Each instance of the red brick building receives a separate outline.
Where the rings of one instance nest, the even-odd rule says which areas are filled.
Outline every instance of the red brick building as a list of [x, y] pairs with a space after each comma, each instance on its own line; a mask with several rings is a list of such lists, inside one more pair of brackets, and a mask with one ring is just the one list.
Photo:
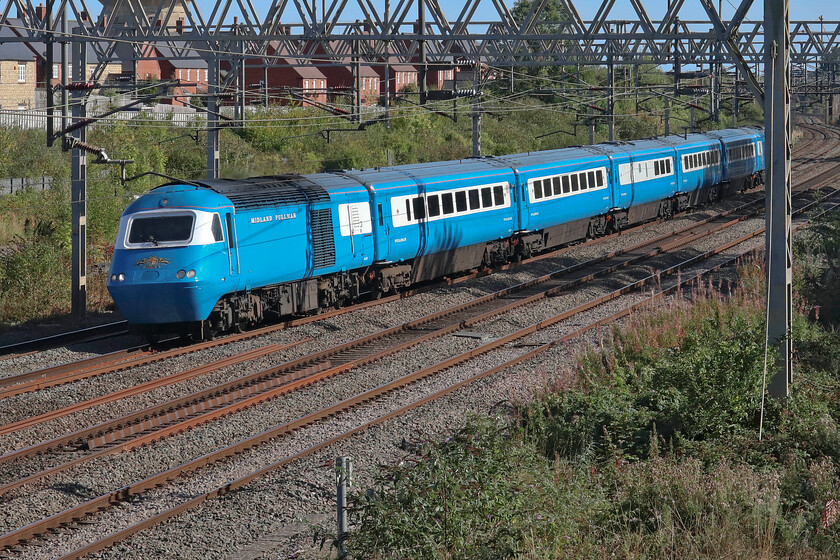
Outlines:
[[[390, 64], [388, 70], [389, 77], [388, 88], [390, 94], [395, 94], [400, 92], [406, 88], [409, 84], [418, 85], [418, 72], [417, 68], [411, 65], [403, 64]], [[372, 67], [380, 79], [380, 89], [383, 94], [385, 90], [385, 65], [384, 64]]]
[[306, 99], [319, 103], [327, 102], [328, 77], [306, 60], [284, 55], [275, 42], [268, 46], [268, 56], [264, 59], [247, 59], [245, 69], [246, 87], [249, 93], [248, 97], [256, 101], [264, 98], [267, 89], [270, 104], [285, 104], [296, 100], [306, 104]]
[[138, 60], [136, 66], [136, 77], [138, 81], [144, 80], [166, 82], [175, 82], [172, 97], [161, 102], [183, 107], [192, 96], [205, 94], [207, 90], [208, 70], [206, 61], [200, 58], [198, 53], [190, 49], [176, 51], [172, 48], [160, 45], [146, 45], [142, 52], [142, 60]]

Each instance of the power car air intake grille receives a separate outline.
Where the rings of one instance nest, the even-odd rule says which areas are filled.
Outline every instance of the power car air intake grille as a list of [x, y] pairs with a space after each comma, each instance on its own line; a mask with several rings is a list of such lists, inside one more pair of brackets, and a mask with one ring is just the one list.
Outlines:
[[334, 236], [332, 222], [332, 214], [331, 209], [312, 210], [313, 263], [315, 269], [330, 267], [335, 265], [335, 253]]
[[279, 175], [277, 176], [256, 177], [239, 180], [216, 180], [198, 181], [197, 184], [209, 188], [231, 200], [237, 210], [246, 210], [264, 207], [274, 207], [286, 205], [300, 205], [310, 203], [329, 201], [329, 195], [323, 187], [300, 175]]

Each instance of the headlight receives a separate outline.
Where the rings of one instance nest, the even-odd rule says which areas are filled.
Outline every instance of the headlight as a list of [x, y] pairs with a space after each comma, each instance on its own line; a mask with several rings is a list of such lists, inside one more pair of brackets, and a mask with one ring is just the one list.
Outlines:
[[116, 282], [117, 280], [117, 276], [116, 274], [112, 274], [110, 277], [111, 282]]
[[183, 279], [186, 275], [186, 271], [182, 269], [178, 271], [177, 270], [176, 277], [178, 280]]
[[196, 274], [196, 270], [192, 269], [188, 271], [186, 275], [189, 278], [194, 278]]
[[125, 279], [126, 278], [124, 273], [120, 273], [117, 277], [117, 279], [119, 282], [123, 282]]

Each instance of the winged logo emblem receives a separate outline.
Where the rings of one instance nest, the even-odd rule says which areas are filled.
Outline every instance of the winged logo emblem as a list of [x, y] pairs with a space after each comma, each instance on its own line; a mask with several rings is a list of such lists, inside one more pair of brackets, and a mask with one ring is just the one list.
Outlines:
[[146, 269], [156, 269], [161, 268], [170, 264], [170, 259], [155, 256], [151, 256], [146, 258], [139, 260], [135, 263], [137, 266]]

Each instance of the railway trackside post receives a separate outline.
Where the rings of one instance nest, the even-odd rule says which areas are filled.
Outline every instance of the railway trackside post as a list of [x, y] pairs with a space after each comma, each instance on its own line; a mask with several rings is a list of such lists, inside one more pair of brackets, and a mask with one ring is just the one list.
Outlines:
[[[71, 252], [72, 256], [71, 273], [71, 314], [80, 318], [86, 314], [86, 176], [87, 157], [86, 151], [77, 145], [72, 151], [71, 188]], [[86, 80], [87, 57], [86, 53], [87, 43], [81, 41], [73, 42], [73, 82], [82, 83]], [[86, 119], [86, 90], [79, 88], [72, 91], [73, 103], [72, 113], [73, 124], [80, 123]], [[82, 126], [72, 132], [74, 138], [83, 145], [86, 143], [86, 127]]]
[[765, 59], [765, 102], [766, 234], [767, 294], [767, 346], [777, 348], [777, 359], [769, 386], [771, 396], [779, 398], [788, 396], [792, 379], [792, 341], [790, 334], [792, 319], [792, 276], [790, 150], [791, 126], [789, 98], [790, 86], [790, 47], [789, 0], [764, 0]]
[[342, 456], [335, 459], [335, 465], [337, 496], [337, 538], [338, 558], [346, 558], [346, 552], [344, 546], [344, 542], [347, 536], [348, 529], [347, 518], [347, 489], [352, 486], [352, 457]]
[[207, 110], [207, 179], [217, 179], [219, 176], [219, 161], [220, 157], [219, 136], [218, 96], [219, 82], [219, 61], [217, 56], [213, 53], [208, 60]]

